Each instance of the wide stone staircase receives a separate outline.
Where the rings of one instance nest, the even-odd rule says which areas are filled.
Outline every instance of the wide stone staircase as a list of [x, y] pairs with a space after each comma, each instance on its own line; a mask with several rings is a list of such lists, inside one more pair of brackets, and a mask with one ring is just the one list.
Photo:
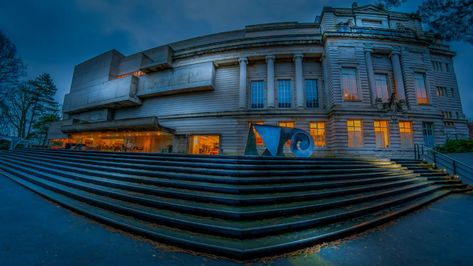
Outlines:
[[462, 192], [468, 190], [459, 180], [448, 178], [436, 178], [403, 160], [404, 166], [389, 160], [358, 158], [317, 158], [307, 159], [229, 156], [201, 156], [169, 154], [122, 153], [35, 149], [0, 152], [0, 176], [7, 177], [29, 189], [72, 210], [103, 223], [156, 241], [206, 253], [230, 257], [241, 260], [287, 252], [362, 231], [390, 220], [433, 201], [452, 192]]

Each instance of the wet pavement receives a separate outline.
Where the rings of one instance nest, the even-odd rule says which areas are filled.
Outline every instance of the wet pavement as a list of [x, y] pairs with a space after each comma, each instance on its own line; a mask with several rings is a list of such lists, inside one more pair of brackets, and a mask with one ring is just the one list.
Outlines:
[[76, 215], [28, 190], [0, 175], [0, 266], [21, 265], [66, 265], [70, 266], [79, 265], [177, 265], [267, 265], [404, 265], [473, 265], [473, 194], [455, 194], [442, 199], [416, 212], [400, 218], [394, 222], [363, 234], [357, 237], [331, 243], [311, 253], [280, 258], [263, 262], [239, 263], [226, 259], [212, 258], [158, 248], [153, 244], [107, 228], [82, 216]]

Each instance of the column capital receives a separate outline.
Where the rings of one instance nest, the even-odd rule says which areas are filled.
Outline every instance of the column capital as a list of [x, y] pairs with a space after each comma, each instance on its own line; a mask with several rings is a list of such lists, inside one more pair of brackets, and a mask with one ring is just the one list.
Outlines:
[[240, 57], [238, 60], [238, 61], [241, 65], [242, 63], [247, 64], [248, 62], [248, 61], [247, 57]]
[[394, 55], [400, 55], [400, 51], [398, 50], [391, 50], [391, 51], [389, 55], [390, 57]]
[[298, 53], [293, 55], [293, 60], [303, 59], [302, 58], [304, 57], [302, 53]]
[[266, 62], [270, 61], [274, 61], [276, 57], [274, 56], [276, 55], [267, 55], [265, 58]]

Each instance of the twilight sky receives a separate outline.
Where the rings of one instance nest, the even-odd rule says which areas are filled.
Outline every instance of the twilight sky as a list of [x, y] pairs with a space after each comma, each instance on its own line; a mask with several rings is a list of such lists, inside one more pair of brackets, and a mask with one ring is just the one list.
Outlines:
[[[58, 88], [57, 99], [62, 103], [64, 95], [69, 91], [74, 66], [79, 63], [96, 55], [114, 48], [126, 55], [164, 44], [202, 35], [243, 28], [245, 25], [287, 21], [310, 22], [314, 21], [315, 16], [319, 15], [323, 6], [350, 7], [353, 1], [331, 0], [120, 0], [49, 0], [35, 1], [16, 0], [2, 2], [0, 10], [0, 29], [16, 44], [19, 55], [28, 66], [28, 79], [44, 72], [50, 73], [54, 79]], [[464, 43], [452, 43], [451, 48], [457, 52], [454, 65], [462, 98], [463, 108], [468, 118], [473, 118], [473, 45]], [[398, 11], [413, 12], [422, 1], [418, 0], [408, 0]], [[357, 1], [360, 6], [374, 1]]]

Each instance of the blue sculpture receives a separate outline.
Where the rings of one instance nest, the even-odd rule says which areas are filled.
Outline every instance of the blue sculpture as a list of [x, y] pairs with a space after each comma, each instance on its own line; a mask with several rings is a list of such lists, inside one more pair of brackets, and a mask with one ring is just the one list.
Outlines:
[[285, 156], [284, 151], [284, 144], [290, 139], [290, 151], [297, 157], [310, 157], [314, 150], [314, 144], [310, 134], [301, 129], [266, 125], [251, 124], [248, 135], [247, 143], [245, 151], [245, 155], [259, 155], [257, 149], [255, 131], [260, 135], [266, 148], [262, 155], [273, 156]]

